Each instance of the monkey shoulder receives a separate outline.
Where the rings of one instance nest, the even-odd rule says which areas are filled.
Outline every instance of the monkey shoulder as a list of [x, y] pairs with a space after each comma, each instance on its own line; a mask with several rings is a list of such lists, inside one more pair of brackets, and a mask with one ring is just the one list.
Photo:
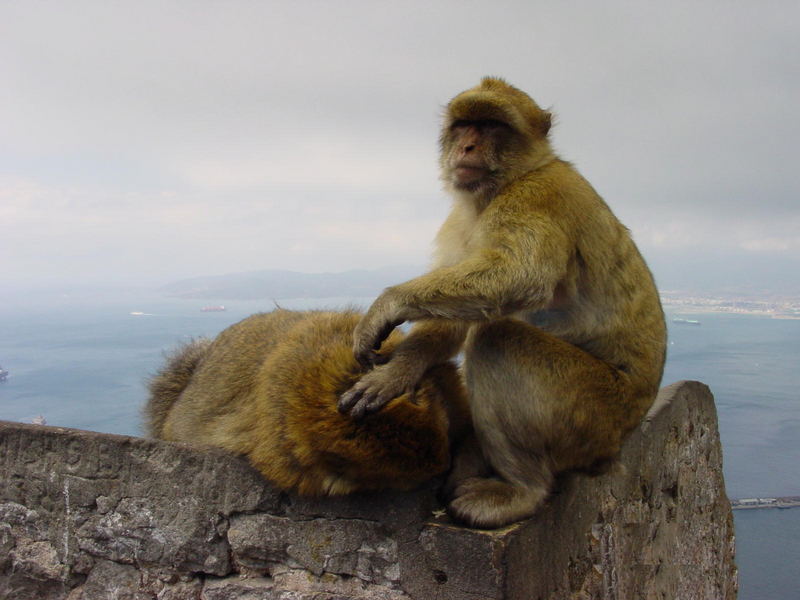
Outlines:
[[[575, 335], [590, 338], [618, 325], [626, 327], [625, 317], [633, 312], [647, 313], [649, 318], [658, 319], [660, 308], [654, 281], [628, 230], [616, 217], [603, 199], [585, 178], [568, 162], [558, 159], [528, 174], [512, 184], [498, 199], [492, 218], [505, 223], [506, 231], [515, 230], [517, 236], [526, 235], [533, 239], [549, 237], [547, 260], [565, 261], [564, 274], [557, 284], [552, 305], [543, 310], [526, 314], [524, 318], [531, 323], [569, 338]], [[494, 229], [504, 231], [499, 223]]]
[[549, 221], [556, 223], [561, 229], [569, 229], [578, 226], [582, 220], [591, 219], [599, 213], [611, 214], [607, 205], [589, 183], [571, 164], [556, 158], [551, 162], [522, 176], [505, 187], [492, 202], [487, 210], [487, 220], [507, 220], [517, 223], [521, 220], [544, 222]]

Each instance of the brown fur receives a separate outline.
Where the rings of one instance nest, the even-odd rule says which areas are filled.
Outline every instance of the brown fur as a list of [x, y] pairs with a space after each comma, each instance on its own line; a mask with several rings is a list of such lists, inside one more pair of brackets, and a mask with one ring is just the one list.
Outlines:
[[176, 352], [169, 356], [165, 367], [149, 381], [150, 399], [145, 411], [145, 429], [154, 437], [160, 436], [168, 413], [188, 385], [195, 371], [208, 351], [211, 341], [205, 338], [199, 338], [184, 345]]
[[463, 348], [467, 388], [479, 448], [467, 448], [457, 459], [450, 483], [452, 498], [449, 508], [454, 517], [476, 526], [496, 527], [532, 514], [546, 496], [556, 473], [570, 469], [592, 470], [617, 456], [625, 435], [638, 424], [657, 394], [665, 360], [666, 330], [655, 281], [627, 231], [596, 192], [572, 165], [556, 157], [547, 138], [551, 117], [522, 92], [497, 78], [485, 78], [478, 86], [455, 97], [449, 104], [440, 140], [442, 179], [456, 202], [438, 234], [434, 268], [428, 274], [387, 289], [369, 309], [354, 333], [354, 351], [359, 360], [369, 363], [391, 327], [406, 320], [419, 322], [394, 351], [392, 360], [369, 373], [340, 399], [340, 409], [358, 415], [378, 411], [388, 396], [414, 385], [414, 377]]
[[[361, 315], [355, 313], [278, 311], [254, 315], [226, 329], [213, 341], [194, 342], [179, 350], [150, 384], [151, 397], [145, 409], [149, 435], [163, 439], [216, 446], [245, 455], [262, 474], [280, 487], [311, 495], [348, 493], [358, 490], [385, 488], [409, 489], [447, 469], [449, 462], [449, 430], [456, 436], [468, 426], [468, 410], [462, 383], [452, 363], [429, 369], [415, 389], [392, 399], [384, 412], [359, 422], [336, 411], [337, 397], [356, 382], [364, 369], [354, 359], [351, 348], [352, 332]], [[403, 337], [397, 333], [387, 341], [388, 351]]]

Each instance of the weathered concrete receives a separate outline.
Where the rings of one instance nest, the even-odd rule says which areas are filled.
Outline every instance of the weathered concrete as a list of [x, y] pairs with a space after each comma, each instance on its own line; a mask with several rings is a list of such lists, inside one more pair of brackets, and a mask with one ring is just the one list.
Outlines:
[[732, 517], [721, 474], [721, 454], [713, 399], [706, 385], [683, 381], [664, 389], [645, 423], [627, 441], [619, 465], [602, 477], [567, 476], [561, 480], [559, 490], [534, 518], [497, 531], [472, 530], [452, 524], [438, 509], [433, 486], [410, 493], [369, 494], [324, 500], [302, 499], [277, 492], [242, 459], [214, 449], [200, 450], [185, 445], [42, 426], [0, 422], [0, 598], [30, 599], [293, 600], [352, 599], [423, 600], [554, 599], [734, 599], [736, 594]]

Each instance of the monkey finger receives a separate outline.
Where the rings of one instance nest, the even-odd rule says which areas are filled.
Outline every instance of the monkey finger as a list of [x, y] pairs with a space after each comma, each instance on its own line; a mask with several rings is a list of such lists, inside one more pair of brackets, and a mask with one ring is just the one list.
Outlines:
[[377, 354], [375, 351], [366, 349], [360, 349], [356, 348], [358, 349], [354, 349], [354, 355], [358, 363], [364, 368], [372, 368], [377, 362]]
[[351, 416], [355, 419], [359, 419], [379, 411], [392, 399], [393, 395], [380, 390], [372, 387], [372, 389], [365, 389], [351, 411]]
[[399, 324], [400, 324], [404, 321], [389, 321], [384, 324], [377, 334], [371, 349], [375, 350], [379, 350], [383, 342]]
[[364, 415], [376, 413], [381, 410], [391, 399], [390, 397], [384, 396], [380, 394], [376, 394], [366, 399], [366, 402], [364, 402]]
[[339, 412], [343, 414], [348, 413], [358, 402], [364, 394], [364, 390], [359, 388], [358, 386], [355, 386], [340, 396], [337, 406]]
[[377, 366], [378, 365], [382, 365], [388, 363], [392, 357], [391, 353], [373, 353], [373, 364]]
[[350, 417], [355, 420], [359, 420], [366, 416], [367, 412], [366, 410], [369, 399], [369, 396], [362, 395], [354, 405], [350, 411]]

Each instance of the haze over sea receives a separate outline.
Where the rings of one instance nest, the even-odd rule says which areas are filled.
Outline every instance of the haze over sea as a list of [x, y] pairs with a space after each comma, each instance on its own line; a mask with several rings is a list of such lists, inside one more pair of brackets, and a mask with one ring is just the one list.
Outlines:
[[[0, 419], [29, 422], [41, 414], [48, 424], [141, 436], [139, 409], [145, 398], [145, 380], [161, 365], [164, 351], [194, 336], [211, 336], [251, 313], [270, 310], [275, 306], [269, 301], [230, 301], [170, 299], [147, 291], [122, 294], [65, 294], [14, 301], [12, 296], [0, 303], [0, 365], [10, 372], [7, 382], [0, 384]], [[664, 385], [684, 378], [707, 382], [716, 398], [724, 453], [724, 473], [730, 498], [800, 495], [800, 370], [800, 320], [784, 320], [758, 316], [721, 314], [681, 315], [668, 311], [670, 342]], [[800, 509], [735, 511], [741, 600], [763, 600], [793, 597], [797, 590], [795, 571], [800, 561]], [[281, 299], [282, 308], [338, 308], [348, 305], [367, 305], [371, 298]], [[673, 324], [673, 316], [685, 316], [702, 321], [700, 326]], [[203, 305], [225, 304], [226, 312], [201, 312]]]

